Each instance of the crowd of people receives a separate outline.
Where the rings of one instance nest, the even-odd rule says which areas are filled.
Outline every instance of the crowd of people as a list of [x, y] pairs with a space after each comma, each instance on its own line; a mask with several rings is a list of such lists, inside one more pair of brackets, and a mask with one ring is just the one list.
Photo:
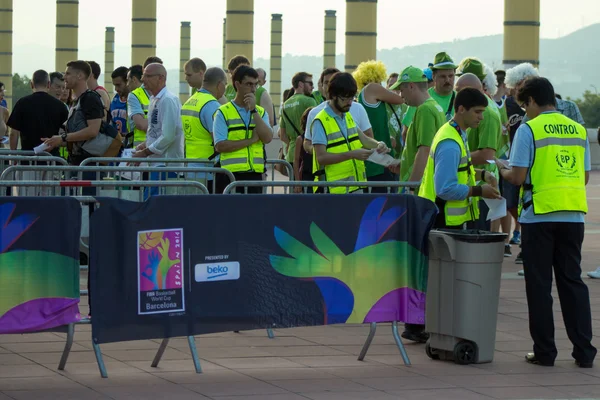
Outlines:
[[[31, 150], [43, 143], [44, 149], [76, 166], [90, 156], [117, 156], [128, 146], [135, 163], [149, 158], [160, 164], [160, 158], [198, 160], [189, 166], [219, 166], [231, 172], [238, 181], [263, 180], [266, 170], [266, 146], [277, 135], [282, 141], [280, 156], [293, 166], [293, 181], [352, 182], [346, 187], [330, 187], [329, 193], [366, 193], [364, 182], [408, 182], [401, 192], [429, 199], [440, 209], [434, 227], [450, 229], [466, 228], [507, 233], [504, 255], [512, 256], [511, 246], [521, 247], [515, 260], [524, 267], [534, 351], [526, 356], [529, 363], [552, 366], [557, 353], [553, 337], [551, 286], [553, 265], [567, 332], [574, 345], [573, 356], [580, 367], [590, 367], [597, 351], [591, 344], [591, 320], [588, 291], [579, 274], [584, 227], [582, 218], [587, 211], [585, 188], [591, 167], [589, 141], [580, 112], [574, 102], [562, 99], [532, 64], [524, 63], [509, 69], [494, 71], [478, 58], [468, 57], [457, 63], [446, 52], [440, 52], [426, 69], [410, 66], [389, 75], [383, 63], [375, 61], [362, 62], [352, 74], [331, 67], [324, 70], [317, 80], [308, 72], [296, 72], [276, 114], [271, 96], [265, 88], [267, 71], [252, 68], [250, 60], [241, 55], [231, 58], [227, 71], [217, 67], [208, 68], [200, 58], [191, 58], [184, 66], [186, 80], [194, 93], [183, 105], [167, 88], [167, 71], [159, 57], [149, 57], [143, 65], [121, 66], [110, 73], [116, 94], [112, 97], [97, 81], [102, 71], [96, 62], [78, 60], [67, 63], [65, 72], [35, 71], [31, 84], [34, 93], [19, 100], [10, 114], [3, 108], [5, 133], [10, 127], [9, 148]], [[506, 217], [489, 221], [487, 199], [497, 199], [506, 198]], [[205, 173], [196, 175], [221, 194], [229, 182], [225, 175]], [[428, 338], [423, 325], [407, 325], [402, 337], [423, 343]], [[376, 162], [375, 153], [392, 155], [397, 161], [389, 163]], [[373, 187], [372, 192], [389, 192], [391, 187]], [[253, 187], [247, 193], [262, 193], [262, 187]], [[588, 275], [600, 279], [600, 269]], [[323, 188], [311, 187], [312, 192], [321, 192]]]

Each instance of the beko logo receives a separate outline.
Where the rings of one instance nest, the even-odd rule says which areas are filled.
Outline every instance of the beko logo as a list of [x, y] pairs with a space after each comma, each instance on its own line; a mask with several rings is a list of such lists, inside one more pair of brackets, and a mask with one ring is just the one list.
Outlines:
[[201, 282], [220, 281], [229, 280], [237, 280], [240, 276], [240, 266], [239, 262], [219, 262], [221, 263], [196, 264], [195, 269], [195, 282]]

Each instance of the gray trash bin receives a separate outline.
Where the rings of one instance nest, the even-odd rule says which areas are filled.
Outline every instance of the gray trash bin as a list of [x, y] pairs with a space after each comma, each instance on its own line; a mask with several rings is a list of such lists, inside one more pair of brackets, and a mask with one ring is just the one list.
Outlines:
[[504, 257], [504, 241], [507, 234], [472, 230], [431, 230], [429, 237], [429, 266], [426, 305], [426, 330], [431, 335], [425, 347], [427, 354], [431, 359], [452, 360], [459, 364], [484, 363], [492, 362], [495, 349], [496, 325], [502, 265]]

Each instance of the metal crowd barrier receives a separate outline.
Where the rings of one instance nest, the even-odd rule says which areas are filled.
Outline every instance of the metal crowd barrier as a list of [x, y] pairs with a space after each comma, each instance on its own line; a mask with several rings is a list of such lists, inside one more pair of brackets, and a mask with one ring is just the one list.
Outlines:
[[44, 152], [37, 153], [32, 150], [16, 150], [4, 149], [0, 149], [0, 156], [11, 156], [9, 155], [16, 156], [45, 156], [50, 157], [53, 155], [49, 153], [44, 151]]
[[[16, 181], [19, 172], [29, 172], [32, 180], [46, 181], [59, 180], [72, 180], [85, 181], [84, 172], [95, 173], [94, 180], [117, 181], [130, 184], [132, 180], [127, 178], [126, 176], [146, 181], [143, 174], [157, 173], [171, 175], [157, 181], [162, 182], [181, 182], [190, 181], [199, 182], [205, 186], [209, 185], [207, 179], [199, 179], [198, 176], [225, 174], [231, 182], [235, 181], [234, 175], [226, 169], [209, 167], [164, 167], [130, 166], [125, 167], [93, 165], [87, 165], [83, 166], [30, 166], [22, 165], [7, 167], [0, 175], [0, 181], [12, 180]], [[133, 201], [143, 201], [143, 190], [118, 190], [118, 196], [113, 196], [105, 192], [99, 195], [122, 198], [123, 193], [127, 194], [127, 199]], [[216, 182], [213, 178], [212, 183], [213, 194], [216, 189]], [[68, 193], [68, 195], [81, 195], [81, 186], [78, 193]], [[168, 194], [187, 194], [178, 192]]]
[[272, 193], [275, 188], [282, 188], [284, 193], [291, 193], [292, 190], [300, 190], [296, 193], [312, 193], [313, 187], [322, 188], [324, 193], [328, 193], [330, 188], [337, 187], [346, 188], [346, 193], [352, 193], [348, 191], [350, 187], [358, 187], [363, 188], [361, 193], [372, 193], [374, 188], [386, 188], [384, 193], [391, 194], [398, 193], [398, 189], [409, 188], [417, 188], [421, 182], [378, 181], [336, 181], [332, 182], [292, 181], [235, 181], [228, 185], [224, 190], [224, 194], [235, 194], [237, 188], [243, 188], [244, 194], [248, 194], [248, 188], [253, 187], [258, 187], [263, 188], [263, 193], [266, 193], [265, 189], [269, 187], [273, 188]]
[[[353, 187], [359, 187], [364, 188], [362, 193], [372, 193], [373, 188], [386, 188], [386, 194], [396, 194], [400, 189], [407, 188], [416, 188], [420, 186], [420, 182], [413, 182], [383, 181], [378, 182], [372, 181], [361, 182], [359, 181], [312, 182], [308, 181], [277, 181], [273, 182], [267, 181], [234, 181], [224, 189], [224, 194], [234, 194], [238, 188], [243, 188], [246, 195], [249, 187], [263, 187], [263, 194], [266, 187], [279, 187], [287, 190], [288, 194], [290, 188], [300, 188], [305, 195], [310, 190], [311, 194], [313, 187], [323, 188], [325, 193], [332, 187], [345, 187], [348, 194], [348, 188]], [[400, 338], [397, 321], [392, 321], [392, 334], [406, 366], [411, 364], [405, 348]], [[364, 344], [358, 359], [360, 361], [364, 360], [376, 332], [377, 323], [373, 322], [370, 326], [369, 334]]]
[[[0, 180], [0, 196], [3, 196], [4, 188], [13, 186], [22, 187], [61, 187], [70, 188], [77, 187], [81, 188], [86, 187], [95, 187], [134, 186], [143, 188], [150, 187], [183, 187], [189, 189], [194, 189], [200, 194], [209, 194], [208, 189], [199, 182], [191, 181], [124, 181], [120, 182], [94, 181], [6, 181]], [[52, 329], [53, 332], [66, 332], [67, 336], [65, 344], [58, 367], [59, 370], [64, 370], [67, 362], [74, 339], [75, 325], [92, 323], [90, 319], [83, 319], [78, 322], [70, 324]], [[108, 377], [100, 346], [92, 341], [93, 348], [101, 376], [104, 378]], [[202, 372], [194, 337], [189, 335], [187, 338], [196, 372], [200, 373]], [[92, 196], [72, 196], [76, 199], [86, 208], [84, 205], [88, 205], [98, 209], [99, 204], [98, 200]], [[170, 339], [163, 339], [151, 366], [157, 367]], [[80, 296], [84, 296], [88, 295], [88, 290], [80, 290]], [[90, 270], [86, 267], [80, 265], [80, 271], [84, 270]]]

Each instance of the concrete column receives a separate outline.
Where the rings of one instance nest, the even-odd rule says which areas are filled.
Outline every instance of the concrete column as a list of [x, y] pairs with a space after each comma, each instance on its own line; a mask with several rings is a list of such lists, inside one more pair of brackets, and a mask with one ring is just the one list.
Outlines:
[[13, 0], [0, 0], [0, 25], [2, 28], [0, 31], [0, 80], [5, 86], [5, 93], [4, 97], [7, 103], [9, 111], [12, 107], [12, 68], [13, 26]]
[[78, 60], [78, 20], [79, 0], [57, 0], [56, 27], [56, 43], [55, 70], [65, 72], [68, 61]]
[[282, 14], [272, 14], [271, 29], [271, 54], [269, 80], [270, 85], [269, 90], [275, 109], [275, 118], [279, 114], [281, 90], [282, 57]]
[[226, 37], [226, 61], [228, 62], [233, 56], [240, 55], [244, 55], [253, 63], [253, 50], [254, 8], [254, 0], [227, 0], [227, 14]]
[[222, 62], [223, 68], [226, 72], [227, 68], [228, 61], [226, 58], [226, 32], [227, 20], [225, 17], [223, 20], [223, 30], [222, 51]]
[[143, 64], [147, 57], [156, 55], [156, 19], [157, 11], [156, 0], [132, 0], [132, 65], [139, 64]]
[[324, 29], [324, 46], [323, 69], [336, 66], [336, 29], [337, 19], [335, 10], [325, 10]]
[[505, 0], [504, 21], [504, 56], [503, 64], [508, 68], [524, 62], [529, 62], [536, 66], [539, 66], [540, 26], [540, 0]]
[[191, 22], [181, 21], [180, 46], [180, 62], [179, 85], [179, 97], [182, 104], [186, 102], [190, 96], [190, 89], [185, 78], [184, 64], [190, 59], [191, 35]]
[[111, 75], [114, 70], [114, 58], [115, 38], [115, 34], [114, 27], [106, 27], [105, 36], [105, 59], [104, 72], [104, 86], [109, 94], [112, 94], [114, 91]]
[[361, 62], [376, 59], [377, 19], [377, 0], [346, 0], [346, 33], [345, 70], [352, 73]]

